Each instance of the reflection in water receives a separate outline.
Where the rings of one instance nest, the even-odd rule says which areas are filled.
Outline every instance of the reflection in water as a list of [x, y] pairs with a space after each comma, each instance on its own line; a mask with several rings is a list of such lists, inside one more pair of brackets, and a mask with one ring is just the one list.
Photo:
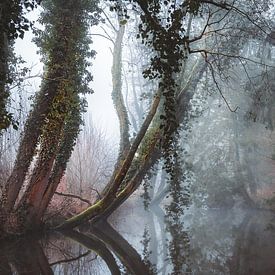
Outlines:
[[124, 238], [107, 223], [101, 223], [92, 229], [92, 233], [106, 244], [119, 259], [126, 269], [132, 274], [150, 274], [150, 271], [141, 259], [140, 255], [137, 252]]
[[191, 232], [191, 243], [192, 273], [198, 274], [275, 274], [274, 249], [273, 244], [275, 240], [275, 231], [270, 229], [275, 225], [274, 214], [270, 212], [253, 211], [249, 212], [244, 212], [235, 209], [234, 211], [210, 210], [192, 215]]
[[[123, 231], [122, 235], [108, 223], [102, 222], [84, 231], [67, 231], [49, 236], [43, 239], [36, 237], [29, 239], [11, 241], [1, 244], [0, 253], [0, 275], [23, 274], [37, 275], [42, 274], [103, 274], [146, 274], [231, 274], [261, 274], [265, 275], [275, 274], [275, 263], [274, 259], [275, 251], [275, 216], [272, 212], [255, 211], [245, 212], [239, 209], [223, 210], [201, 210], [196, 209], [188, 210], [188, 213], [177, 213], [168, 209], [166, 213], [157, 205], [153, 205], [147, 214], [138, 212], [119, 226], [119, 231]], [[131, 219], [137, 220], [140, 226], [131, 227]]]
[[43, 274], [54, 274], [52, 270], [49, 265], [48, 261], [43, 250], [41, 246], [36, 239], [30, 239], [26, 240], [20, 240], [9, 243], [2, 244], [0, 252], [0, 275], [17, 274], [28, 274], [32, 275]]

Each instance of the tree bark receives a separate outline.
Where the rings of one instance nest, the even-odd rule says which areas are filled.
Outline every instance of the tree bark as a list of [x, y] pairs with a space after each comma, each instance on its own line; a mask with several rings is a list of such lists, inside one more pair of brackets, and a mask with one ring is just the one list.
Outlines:
[[[44, 123], [44, 120], [47, 115], [49, 111], [49, 108], [53, 100], [57, 84], [56, 81], [46, 81], [49, 82], [41, 85], [48, 87], [43, 87], [34, 105], [34, 108], [29, 115], [25, 125], [23, 135], [20, 142], [18, 151], [15, 163], [11, 174], [6, 184], [4, 194], [2, 200], [2, 206], [7, 213], [12, 209], [18, 196], [20, 190], [25, 180], [26, 175], [30, 165], [33, 159], [38, 142], [38, 139], [42, 132], [42, 128]], [[50, 78], [54, 77], [49, 75], [48, 77]]]
[[119, 22], [119, 29], [116, 34], [116, 38], [114, 46], [113, 55], [112, 78], [113, 86], [112, 97], [116, 112], [119, 120], [120, 135], [119, 159], [123, 158], [123, 155], [130, 146], [129, 137], [129, 119], [122, 92], [122, 44], [125, 31], [125, 25], [121, 25]]
[[35, 220], [32, 222], [36, 223], [40, 223], [45, 212], [63, 176], [75, 144], [75, 141], [78, 135], [80, 129], [81, 117], [79, 107], [73, 107], [65, 125], [63, 138], [60, 145], [59, 151], [57, 154], [56, 161], [53, 168], [51, 176], [42, 195], [40, 202], [39, 208], [36, 214]]
[[[7, 35], [4, 31], [3, 33], [0, 33], [0, 115], [1, 113], [0, 120], [0, 135], [2, 134], [2, 130], [6, 129], [9, 125], [10, 124], [10, 120], [8, 117], [8, 113], [6, 109], [6, 105], [9, 95], [8, 91], [6, 90], [6, 86], [8, 70], [8, 40]], [[2, 15], [1, 8], [1, 3], [0, 6], [0, 23], [2, 23], [1, 20]]]

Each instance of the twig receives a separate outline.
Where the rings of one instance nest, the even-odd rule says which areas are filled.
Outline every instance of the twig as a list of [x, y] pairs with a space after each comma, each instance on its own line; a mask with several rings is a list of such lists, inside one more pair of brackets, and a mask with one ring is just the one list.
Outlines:
[[211, 63], [206, 59], [206, 62], [209, 64], [212, 77], [216, 87], [218, 90], [220, 94], [227, 106], [230, 111], [235, 113], [239, 107], [238, 106], [234, 109], [231, 108], [227, 100], [223, 94], [221, 88], [220, 88], [218, 83], [215, 77], [214, 69]]
[[97, 189], [90, 187], [91, 190], [97, 193], [99, 199], [103, 198], [101, 196], [101, 195]]
[[111, 21], [108, 16], [104, 11], [103, 9], [102, 12], [109, 23], [112, 28], [113, 28], [115, 32], [119, 32], [118, 31]]
[[91, 33], [87, 35], [92, 36], [99, 36], [106, 39], [110, 41], [114, 44], [114, 42], [110, 37], [110, 36], [105, 35], [97, 33]]
[[88, 200], [83, 198], [77, 195], [65, 193], [57, 192], [55, 192], [55, 194], [60, 196], [69, 197], [73, 198], [78, 199], [90, 205], [93, 204]]
[[230, 58], [234, 58], [236, 59], [248, 61], [252, 63], [268, 67], [273, 68], [275, 68], [275, 63], [274, 65], [270, 65], [262, 62], [258, 62], [257, 60], [250, 58], [245, 57], [238, 55], [230, 54], [230, 53], [214, 52], [204, 49], [193, 49], [195, 50], [190, 50], [189, 53], [203, 53], [207, 58], [207, 55], [211, 55], [222, 56]]
[[[79, 255], [79, 256], [72, 258], [60, 260], [52, 263], [49, 263], [50, 266], [57, 265], [57, 264], [66, 263], [78, 260], [81, 258], [86, 256], [90, 254], [91, 252], [92, 251], [88, 251], [84, 253]], [[91, 260], [95, 260], [97, 258], [97, 254], [96, 256]]]

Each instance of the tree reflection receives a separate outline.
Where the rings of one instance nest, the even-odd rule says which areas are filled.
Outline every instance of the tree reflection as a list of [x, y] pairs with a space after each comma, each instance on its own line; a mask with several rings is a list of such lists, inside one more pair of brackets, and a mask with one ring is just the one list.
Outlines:
[[1, 245], [0, 256], [0, 274], [13, 274], [15, 273], [21, 275], [40, 275], [38, 274], [49, 275], [54, 274], [50, 266], [43, 250], [38, 240], [34, 239], [27, 239], [6, 243]]
[[[85, 231], [65, 231], [42, 238], [35, 236], [31, 238], [14, 240], [0, 244], [0, 275], [7, 275], [17, 274], [22, 275], [41, 275], [100, 274], [132, 274], [137, 275], [158, 274], [162, 275], [169, 274], [232, 274], [236, 275], [257, 274], [275, 274], [275, 263], [273, 259], [275, 254], [275, 217], [273, 212], [255, 211], [246, 212], [238, 209], [226, 211], [222, 210], [211, 210], [193, 209], [188, 215], [178, 211], [177, 207], [172, 203], [165, 214], [160, 205], [153, 205], [149, 208], [151, 212], [144, 220], [145, 233], [141, 242], [144, 247], [137, 247], [138, 251], [127, 241], [107, 222], [101, 222], [91, 227], [86, 227]], [[130, 242], [134, 244], [134, 234], [130, 238]]]
[[92, 250], [104, 260], [108, 267], [111, 273], [112, 274], [117, 275], [115, 274], [120, 274], [120, 271], [115, 259], [111, 252], [109, 250], [104, 243], [92, 235], [88, 234], [84, 234], [77, 231], [64, 231], [63, 233], [66, 237], [70, 238], [81, 245], [82, 246], [86, 247], [88, 249]]
[[91, 233], [99, 239], [103, 241], [115, 254], [130, 273], [130, 274], [134, 274], [138, 275], [143, 274], [151, 274], [151, 272], [144, 262], [142, 261], [141, 257], [133, 247], [115, 230], [106, 222], [102, 222], [96, 225], [98, 226], [93, 227]]
[[190, 244], [190, 239], [189, 234], [185, 226], [184, 221], [184, 212], [187, 205], [186, 196], [183, 191], [179, 183], [175, 183], [175, 184], [171, 186], [170, 195], [172, 199], [170, 205], [168, 205], [165, 218], [166, 229], [170, 236], [168, 240], [169, 257], [172, 264], [172, 274], [178, 275], [191, 273], [189, 262]]
[[[54, 236], [48, 240], [36, 238], [32, 238], [28, 239], [11, 241], [6, 243], [2, 243], [0, 253], [0, 274], [6, 275], [15, 273], [21, 275], [60, 274], [93, 274], [93, 266], [90, 261], [97, 259], [98, 256], [105, 262], [111, 274], [116, 275], [121, 274], [121, 263], [126, 269], [128, 274], [140, 275], [141, 274], [150, 274], [152, 273], [143, 261], [137, 252], [121, 235], [106, 222], [101, 222], [84, 233], [78, 231], [70, 230], [62, 232], [62, 236], [58, 237]], [[63, 255], [64, 259], [54, 261], [51, 259], [49, 264], [48, 258], [56, 258], [56, 251]], [[85, 264], [84, 260], [80, 263], [79, 259], [86, 259], [89, 267], [84, 269], [79, 264]], [[77, 250], [82, 253], [74, 257], [68, 257]], [[55, 245], [55, 253], [49, 253], [49, 247]], [[97, 256], [87, 259], [88, 256], [91, 256], [92, 251]], [[81, 249], [77, 249], [80, 244]], [[85, 249], [85, 253], [81, 252]], [[66, 266], [70, 263], [70, 267]], [[65, 240], [61, 238], [64, 236]], [[49, 254], [47, 258], [46, 254]]]
[[245, 275], [256, 274], [258, 275], [275, 274], [275, 266], [274, 257], [275, 249], [273, 244], [275, 240], [274, 228], [275, 222], [274, 217], [274, 213], [263, 211], [245, 211], [238, 209], [227, 211], [217, 209], [204, 211], [199, 210], [193, 213], [190, 225], [191, 245], [190, 255], [192, 271], [195, 274], [228, 274]]
[[275, 238], [275, 217], [273, 212], [265, 211], [260, 215], [255, 211], [249, 213], [241, 224], [242, 230], [239, 230], [236, 235], [236, 240], [234, 244], [233, 254], [230, 260], [230, 273], [233, 274], [275, 274], [275, 264], [274, 260], [275, 250], [274, 244]]

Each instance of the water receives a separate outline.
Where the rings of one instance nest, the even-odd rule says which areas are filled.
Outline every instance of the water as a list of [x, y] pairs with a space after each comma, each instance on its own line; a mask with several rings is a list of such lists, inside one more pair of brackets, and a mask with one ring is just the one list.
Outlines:
[[22, 239], [1, 244], [0, 253], [0, 275], [15, 274], [77, 274], [81, 275], [92, 274], [182, 274], [234, 274], [246, 275], [261, 274], [266, 275], [275, 273], [275, 215], [270, 211], [231, 209], [214, 209], [210, 210], [194, 209], [179, 213], [172, 208], [164, 209], [158, 206], [150, 207], [148, 211], [144, 211], [139, 203], [132, 204], [128, 202], [116, 215], [112, 216], [109, 223], [100, 223], [95, 226], [86, 226], [79, 230], [63, 232], [56, 232], [45, 237], [33, 236], [27, 239]]

